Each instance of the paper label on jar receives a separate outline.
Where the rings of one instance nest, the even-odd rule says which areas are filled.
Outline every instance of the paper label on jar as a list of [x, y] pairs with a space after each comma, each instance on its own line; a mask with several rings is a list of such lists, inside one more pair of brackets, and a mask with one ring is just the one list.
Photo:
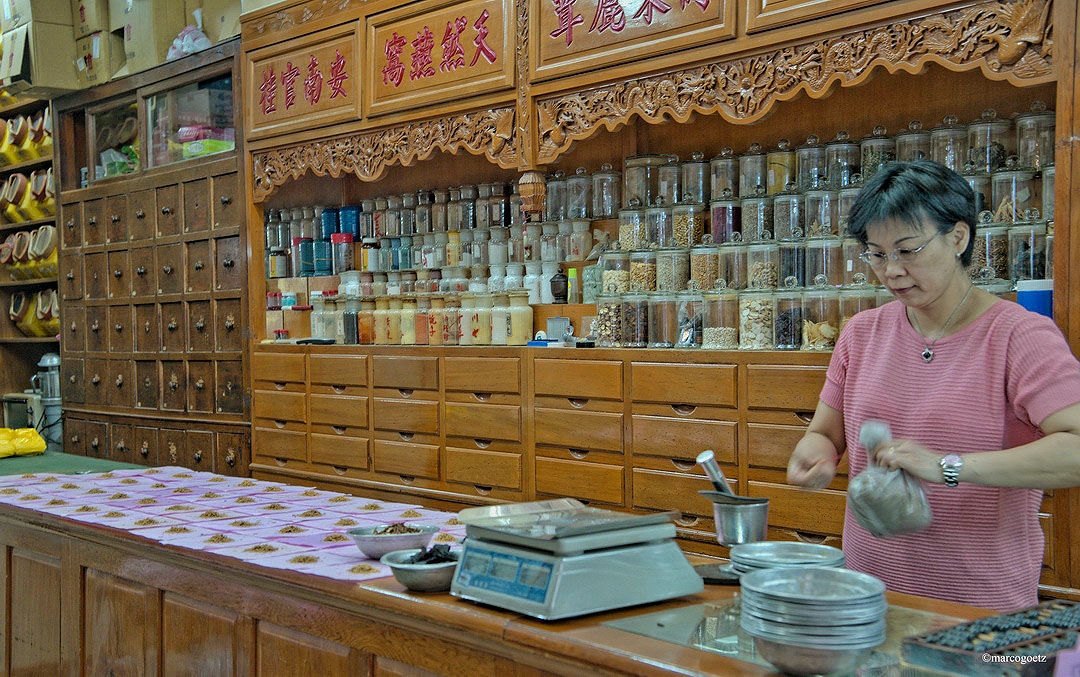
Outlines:
[[847, 271], [850, 272], [853, 270], [853, 261], [854, 260], [850, 259], [847, 262]]

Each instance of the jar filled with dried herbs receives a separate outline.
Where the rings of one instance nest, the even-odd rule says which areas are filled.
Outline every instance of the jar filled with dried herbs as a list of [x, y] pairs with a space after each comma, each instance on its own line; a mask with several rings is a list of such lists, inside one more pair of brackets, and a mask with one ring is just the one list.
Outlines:
[[[842, 237], [848, 236], [848, 219], [852, 208], [861, 190], [861, 183], [836, 192], [836, 233]], [[829, 233], [816, 233], [822, 235]]]
[[672, 207], [672, 246], [689, 247], [700, 243], [704, 233], [705, 219], [705, 204], [693, 201], [691, 196], [687, 195], [684, 201]]
[[777, 292], [774, 297], [775, 304], [774, 337], [774, 348], [778, 350], [799, 350], [802, 346], [803, 320], [803, 291], [798, 288], [786, 288]]
[[1009, 227], [1001, 225], [988, 225], [980, 224], [976, 231], [973, 247], [972, 263], [969, 269], [972, 279], [981, 279], [984, 269], [989, 269], [992, 278], [1009, 279]]
[[678, 333], [678, 325], [676, 307], [676, 296], [672, 293], [657, 292], [648, 295], [648, 327], [649, 335], [648, 348], [674, 348]]
[[958, 118], [953, 115], [946, 115], [943, 120], [943, 125], [930, 129], [931, 149], [931, 160], [942, 164], [956, 172], [961, 172], [968, 161], [968, 138], [966, 126], [958, 124]]
[[606, 291], [611, 291], [615, 293], [625, 293], [629, 291], [630, 285], [630, 260], [629, 253], [616, 248], [604, 252], [600, 260], [600, 264], [602, 271], [601, 288]]
[[885, 164], [896, 160], [896, 141], [891, 137], [887, 135], [887, 129], [883, 126], [876, 126], [871, 134], [863, 138], [860, 143], [861, 155], [861, 173], [864, 180], [868, 179]]
[[647, 248], [648, 244], [648, 230], [645, 218], [645, 211], [634, 198], [629, 207], [619, 210], [619, 245], [625, 251]]
[[730, 190], [731, 197], [738, 197], [739, 180], [738, 163], [731, 148], [726, 147], [721, 150], [720, 154], [710, 159], [710, 194], [714, 200], [724, 195], [725, 191]]
[[689, 249], [673, 247], [659, 250], [656, 255], [656, 289], [660, 291], [675, 292], [686, 290], [689, 279]]
[[720, 246], [718, 273], [718, 278], [723, 280], [727, 288], [738, 291], [746, 289], [747, 283], [747, 247], [741, 240], [737, 232], [734, 238]]
[[632, 289], [637, 289], [644, 292], [651, 292], [657, 290], [657, 252], [653, 250], [638, 250], [630, 253], [630, 284]]
[[724, 350], [738, 350], [738, 327], [739, 321], [738, 294], [724, 289], [704, 293], [703, 298], [704, 310], [702, 340], [701, 347], [705, 349]]
[[805, 231], [808, 237], [835, 235], [837, 231], [839, 196], [838, 191], [828, 190], [808, 191], [805, 195]]
[[743, 238], [747, 241], [763, 240], [771, 238], [774, 210], [773, 197], [765, 195], [759, 187], [751, 197], [745, 197], [741, 199], [741, 231]]
[[829, 188], [836, 190], [849, 186], [854, 182], [853, 176], [860, 173], [861, 152], [859, 144], [851, 140], [848, 131], [841, 130], [833, 141], [827, 143], [825, 147]]
[[741, 206], [739, 200], [735, 199], [731, 190], [727, 187], [720, 195], [720, 199], [714, 199], [710, 204], [710, 226], [709, 231], [714, 243], [721, 244], [730, 240], [733, 234], [741, 232]]
[[703, 298], [701, 293], [694, 288], [677, 294], [676, 299], [676, 308], [678, 328], [678, 333], [675, 348], [697, 348], [701, 347], [703, 331]]
[[715, 287], [719, 278], [719, 248], [711, 243], [707, 243], [691, 248], [690, 253], [690, 279], [698, 289], [707, 290]]
[[648, 238], [646, 248], [658, 248], [673, 246], [673, 218], [671, 204], [663, 196], [659, 196], [654, 206], [649, 207], [644, 210]]
[[622, 336], [621, 342], [623, 347], [632, 348], [645, 348], [648, 342], [648, 296], [638, 291], [634, 291], [621, 297], [621, 308], [622, 318], [621, 322]]
[[993, 217], [994, 222], [1005, 223], [1029, 220], [1029, 210], [1033, 209], [1037, 212], [1040, 205], [1036, 190], [1035, 175], [1033, 171], [1019, 168], [1019, 159], [1015, 156], [1010, 156], [1004, 167], [994, 172], [991, 177], [992, 187]]
[[1052, 165], [1054, 161], [1055, 135], [1055, 123], [1056, 117], [1054, 111], [1046, 109], [1045, 102], [1036, 101], [1032, 103], [1030, 112], [1017, 115], [1015, 119], [1017, 138], [1017, 153], [1020, 159], [1020, 166], [1037, 170]]
[[774, 199], [773, 218], [773, 236], [776, 240], [791, 238], [796, 231], [804, 232], [804, 209], [805, 199], [800, 193], [796, 192], [794, 184], [788, 184], [787, 190], [776, 195]]
[[595, 331], [597, 339], [597, 345], [601, 347], [620, 347], [623, 335], [622, 320], [622, 311], [621, 296], [612, 289], [607, 289], [606, 293], [600, 294], [597, 298], [597, 314], [595, 322]]
[[998, 119], [995, 109], [989, 108], [983, 111], [980, 118], [967, 125], [968, 139], [968, 161], [973, 162], [975, 171], [992, 172], [1004, 166], [1008, 157], [1016, 152], [1015, 144], [1016, 138], [1011, 132], [1011, 122], [1007, 119]]
[[804, 291], [803, 299], [802, 350], [832, 350], [839, 332], [839, 295], [836, 289], [823, 285]]
[[796, 148], [797, 182], [798, 191], [805, 191], [827, 188], [827, 168], [825, 148], [819, 141], [819, 137], [815, 135], [810, 135], [805, 144]]
[[1031, 223], [1015, 226], [1009, 229], [1010, 277], [1011, 281], [1025, 280], [1046, 279], [1047, 247], [1047, 231], [1045, 223]]
[[747, 291], [739, 294], [739, 348], [743, 350], [769, 350], [773, 348], [773, 330], [775, 315], [775, 306], [772, 291]]
[[755, 142], [751, 144], [747, 152], [738, 156], [739, 178], [738, 196], [752, 196], [760, 185], [763, 191], [768, 187], [767, 163], [767, 156], [762, 150], [761, 144]]
[[992, 210], [992, 196], [991, 175], [987, 173], [974, 171], [974, 163], [967, 163], [962, 174], [969, 185], [972, 189], [975, 195], [976, 214], [980, 214], [985, 210]]
[[747, 289], [775, 289], [779, 282], [779, 246], [775, 243], [767, 242], [749, 244], [746, 251], [747, 263]]

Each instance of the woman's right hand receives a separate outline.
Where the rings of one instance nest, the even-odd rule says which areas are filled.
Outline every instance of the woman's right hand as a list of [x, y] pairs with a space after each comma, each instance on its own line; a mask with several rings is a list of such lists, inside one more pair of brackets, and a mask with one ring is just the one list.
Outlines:
[[822, 435], [811, 432], [806, 435], [797, 445], [789, 461], [787, 472], [787, 480], [789, 484], [815, 489], [826, 488], [835, 476], [838, 459], [831, 441]]

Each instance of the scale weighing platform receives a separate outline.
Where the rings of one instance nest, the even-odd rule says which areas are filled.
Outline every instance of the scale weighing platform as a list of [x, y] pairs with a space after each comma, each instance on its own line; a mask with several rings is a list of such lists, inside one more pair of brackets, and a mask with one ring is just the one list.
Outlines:
[[703, 592], [703, 579], [695, 572], [674, 540], [676, 533], [671, 513], [637, 515], [591, 508], [574, 499], [557, 500], [466, 509], [457, 518], [466, 525], [467, 539], [450, 589], [453, 595], [546, 620], [555, 620]]

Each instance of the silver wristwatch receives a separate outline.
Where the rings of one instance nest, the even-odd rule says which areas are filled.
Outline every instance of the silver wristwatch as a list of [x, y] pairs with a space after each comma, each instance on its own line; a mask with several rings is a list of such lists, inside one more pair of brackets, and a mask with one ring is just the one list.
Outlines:
[[951, 487], [956, 487], [959, 483], [958, 476], [964, 464], [963, 458], [957, 454], [949, 454], [944, 456], [940, 459], [939, 464], [942, 469], [942, 473], [945, 485]]

